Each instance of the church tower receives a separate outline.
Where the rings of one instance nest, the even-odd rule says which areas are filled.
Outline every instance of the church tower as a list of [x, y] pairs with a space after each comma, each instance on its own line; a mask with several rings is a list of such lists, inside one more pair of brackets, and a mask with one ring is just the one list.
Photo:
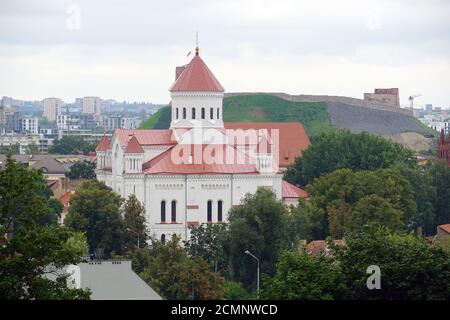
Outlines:
[[222, 116], [224, 89], [216, 78], [201, 58], [199, 54], [199, 48], [196, 47], [194, 57], [189, 64], [184, 67], [178, 67], [177, 69], [175, 82], [169, 90], [171, 94], [171, 129], [178, 128], [191, 128], [195, 127], [202, 128], [224, 128]]

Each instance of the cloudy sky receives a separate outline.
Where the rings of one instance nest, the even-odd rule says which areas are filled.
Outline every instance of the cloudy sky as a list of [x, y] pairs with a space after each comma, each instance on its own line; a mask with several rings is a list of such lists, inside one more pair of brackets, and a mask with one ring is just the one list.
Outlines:
[[416, 100], [418, 104], [430, 103], [447, 108], [450, 104], [450, 1], [442, 0], [336, 1], [210, 0], [206, 1], [76, 0], [67, 1], [59, 0], [0, 0], [0, 94], [22, 99], [40, 99], [50, 96], [62, 97], [67, 103], [80, 96], [92, 95], [123, 100], [165, 103], [169, 101], [168, 89], [174, 80], [174, 67], [189, 62], [186, 54], [195, 47], [195, 31], [199, 31], [200, 54], [228, 92], [245, 91], [268, 91], [295, 94], [315, 94], [342, 95], [362, 98], [364, 92], [370, 92], [376, 87], [400, 87], [401, 104], [408, 104], [407, 97], [412, 94], [423, 94]]

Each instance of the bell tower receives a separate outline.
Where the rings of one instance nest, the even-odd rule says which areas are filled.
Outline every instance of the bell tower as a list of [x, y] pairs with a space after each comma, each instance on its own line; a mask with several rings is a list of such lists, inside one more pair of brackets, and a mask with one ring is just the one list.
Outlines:
[[170, 89], [171, 97], [171, 128], [191, 128], [195, 127], [208, 128], [224, 128], [222, 116], [224, 89], [220, 83], [201, 58], [199, 53], [200, 49], [196, 47], [194, 57], [188, 65], [184, 67], [178, 67], [176, 73], [177, 79]]

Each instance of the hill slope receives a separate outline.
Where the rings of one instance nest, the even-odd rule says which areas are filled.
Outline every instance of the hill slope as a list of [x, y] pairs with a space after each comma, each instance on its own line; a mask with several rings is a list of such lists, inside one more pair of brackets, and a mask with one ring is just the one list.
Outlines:
[[[308, 101], [303, 101], [295, 96], [291, 96], [283, 94], [269, 94], [259, 93], [255, 94], [230, 94], [224, 98], [224, 122], [252, 121], [257, 122], [282, 122], [301, 121], [312, 141], [321, 132], [336, 129], [346, 128], [356, 132], [366, 131], [372, 134], [381, 135], [402, 143], [411, 148], [417, 150], [427, 149], [432, 147], [433, 132], [413, 117], [405, 113], [405, 109], [398, 112], [389, 111], [388, 107], [381, 106], [380, 108], [370, 105], [365, 106], [363, 100], [357, 99], [338, 99], [334, 101], [329, 97], [324, 102], [311, 100], [308, 95]], [[170, 106], [161, 109], [154, 115], [142, 124], [141, 128], [150, 129], [157, 129], [168, 128], [170, 124]], [[401, 138], [408, 132], [408, 139]]]
[[[226, 97], [223, 102], [223, 118], [225, 122], [241, 122], [245, 121], [262, 122], [289, 122], [298, 121], [302, 123], [306, 130], [309, 136], [313, 137], [324, 131], [333, 129], [327, 110], [326, 104], [322, 102], [293, 102], [285, 100], [275, 96], [262, 94], [260, 95], [253, 95]], [[157, 129], [168, 128], [170, 125], [170, 106], [162, 108], [156, 113], [141, 125], [141, 129]]]

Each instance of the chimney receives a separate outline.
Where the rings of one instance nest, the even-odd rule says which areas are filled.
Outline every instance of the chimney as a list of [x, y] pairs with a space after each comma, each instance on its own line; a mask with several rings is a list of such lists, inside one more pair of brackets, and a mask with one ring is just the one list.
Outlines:
[[176, 71], [175, 69], [176, 73], [175, 80], [176, 81], [184, 70], [185, 70], [186, 66], [187, 65], [182, 65], [184, 66], [180, 66], [176, 67]]

